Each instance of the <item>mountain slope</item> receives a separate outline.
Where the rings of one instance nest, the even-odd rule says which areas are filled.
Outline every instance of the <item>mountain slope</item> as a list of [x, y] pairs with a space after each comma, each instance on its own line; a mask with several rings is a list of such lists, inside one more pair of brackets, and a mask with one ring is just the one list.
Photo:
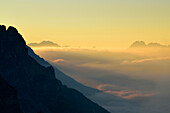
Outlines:
[[28, 55], [30, 56], [35, 60], [41, 65], [45, 67], [50, 67], [51, 65], [46, 61], [42, 58], [35, 54], [33, 50], [28, 46], [26, 46], [28, 49]]
[[93, 102], [88, 99], [79, 92], [73, 89], [68, 88], [55, 78], [55, 75], [54, 70], [52, 66], [46, 67], [45, 67], [41, 65], [35, 60], [30, 56], [28, 54], [28, 49], [24, 40], [22, 37], [15, 28], [11, 27], [10, 27], [6, 30], [5, 26], [0, 26], [1, 31], [0, 44], [0, 65], [0, 71], [0, 75], [11, 85], [16, 88], [19, 94], [19, 99], [21, 107], [26, 113], [35, 113], [39, 112], [48, 113], [108, 113], [108, 111], [107, 111]]
[[[94, 94], [99, 93], [102, 92], [98, 90], [90, 87], [85, 86], [82, 84], [78, 82], [72, 78], [68, 76], [62, 72], [54, 66], [53, 67], [55, 71], [55, 75], [58, 80], [62, 81], [63, 84], [68, 86], [69, 88], [73, 88], [83, 93], [84, 95], [89, 96], [96, 95]], [[28, 50], [28, 54], [34, 59], [41, 65], [46, 67], [50, 67], [52, 65], [50, 64], [42, 58], [35, 54], [33, 50], [29, 47], [27, 45]]]

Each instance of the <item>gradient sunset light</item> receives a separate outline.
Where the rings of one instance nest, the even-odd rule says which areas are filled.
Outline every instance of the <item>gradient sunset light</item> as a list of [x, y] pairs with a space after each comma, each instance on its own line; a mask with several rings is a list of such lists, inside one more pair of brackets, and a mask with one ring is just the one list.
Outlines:
[[0, 24], [16, 26], [20, 31], [25, 38], [28, 43], [35, 42], [39, 42], [45, 40], [50, 40], [64, 45], [67, 44], [74, 46], [94, 46], [98, 47], [121, 48], [125, 48], [129, 46], [129, 44], [136, 40], [143, 40], [147, 42], [154, 42], [154, 41], [165, 44], [170, 44], [170, 21], [170, 6], [169, 8], [170, 2], [169, 0], [83, 0], [45, 0], [6, 0], [1, 2], [0, 12], [1, 12]]

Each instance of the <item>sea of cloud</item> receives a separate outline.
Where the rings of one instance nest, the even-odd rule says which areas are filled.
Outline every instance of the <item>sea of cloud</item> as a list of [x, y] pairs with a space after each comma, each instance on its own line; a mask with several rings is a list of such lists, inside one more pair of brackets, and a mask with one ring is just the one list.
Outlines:
[[102, 106], [106, 108], [112, 112], [127, 113], [169, 113], [170, 109], [170, 103], [169, 98], [170, 90], [169, 85], [170, 87], [170, 69], [169, 71], [170, 63], [170, 58], [169, 49], [145, 50], [132, 50], [118, 51], [94, 49], [80, 48], [50, 48], [46, 49], [34, 49], [35, 52], [45, 59], [50, 62], [65, 73], [85, 85], [96, 88], [104, 92], [93, 96], [91, 99], [98, 102], [103, 103]]

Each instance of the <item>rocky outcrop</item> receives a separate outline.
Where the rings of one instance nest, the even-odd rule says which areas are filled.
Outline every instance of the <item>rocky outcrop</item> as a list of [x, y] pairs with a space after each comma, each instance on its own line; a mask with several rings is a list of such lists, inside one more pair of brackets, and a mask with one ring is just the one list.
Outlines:
[[108, 111], [107, 111], [98, 105], [86, 98], [84, 95], [77, 91], [73, 89], [68, 88], [61, 83], [60, 81], [55, 78], [54, 70], [51, 66], [47, 67], [45, 67], [41, 65], [35, 60], [31, 57], [28, 55], [28, 51], [26, 45], [26, 44], [22, 37], [14, 27], [10, 27], [6, 30], [5, 26], [0, 26], [0, 65], [0, 75], [11, 85], [15, 88], [17, 89], [19, 96], [19, 102], [22, 109], [27, 113], [35, 113], [39, 112], [46, 113], [108, 113]]

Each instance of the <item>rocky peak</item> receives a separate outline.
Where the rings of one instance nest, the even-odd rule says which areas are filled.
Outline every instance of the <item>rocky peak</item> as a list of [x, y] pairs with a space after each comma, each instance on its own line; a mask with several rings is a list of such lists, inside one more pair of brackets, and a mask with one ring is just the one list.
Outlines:
[[27, 53], [26, 43], [22, 37], [18, 32], [17, 29], [11, 26], [6, 30], [6, 27], [4, 25], [0, 25], [0, 54], [4, 56], [2, 57], [8, 58], [13, 56], [17, 56], [20, 57], [26, 55]]

